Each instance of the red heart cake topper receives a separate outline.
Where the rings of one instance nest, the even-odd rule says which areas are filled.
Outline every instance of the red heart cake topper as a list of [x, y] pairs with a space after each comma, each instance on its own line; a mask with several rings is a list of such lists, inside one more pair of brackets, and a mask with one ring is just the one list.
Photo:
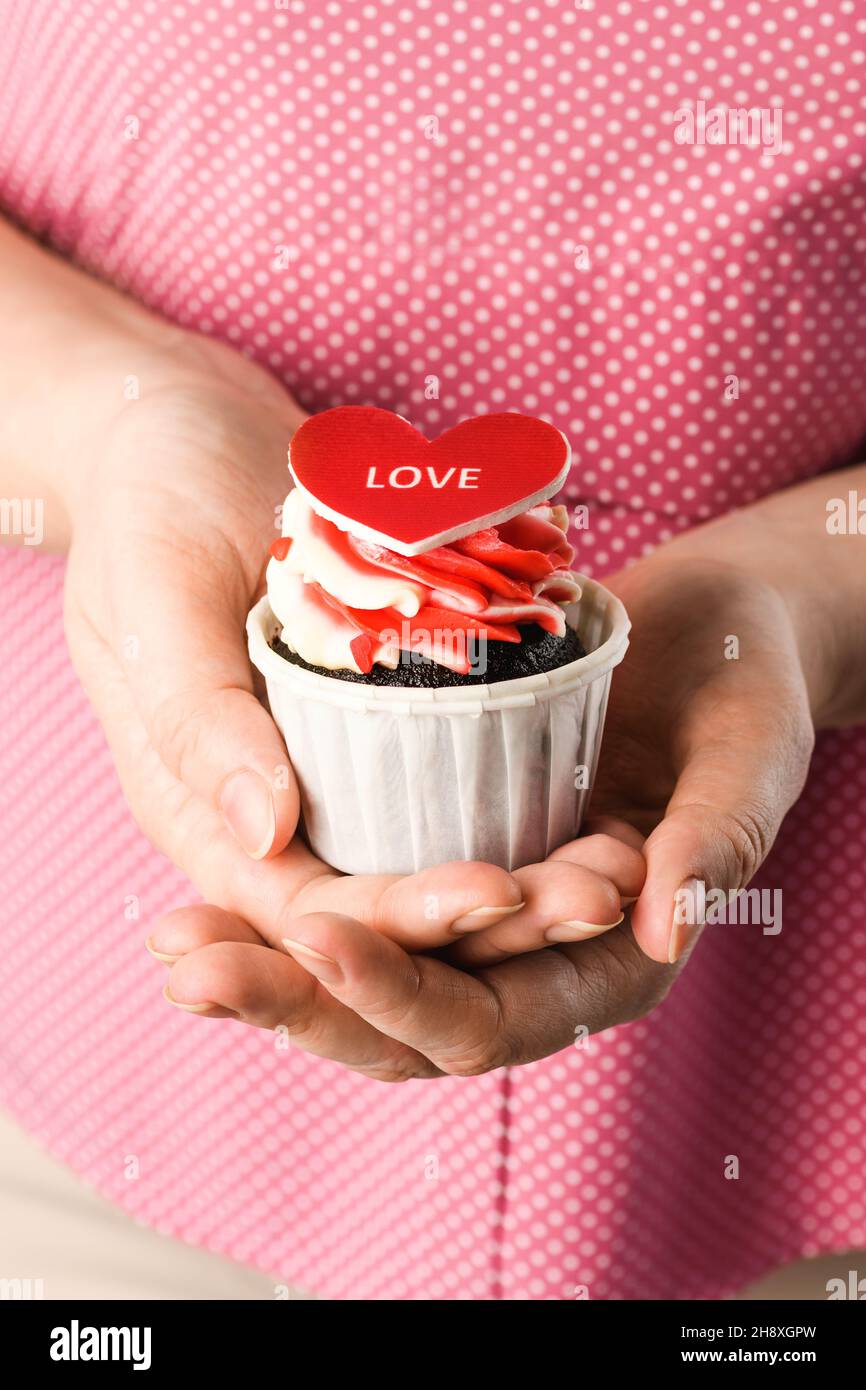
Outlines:
[[535, 418], [514, 413], [493, 414], [465, 420], [430, 442], [402, 417], [384, 409], [366, 406], [338, 406], [308, 418], [293, 437], [289, 453], [290, 472], [315, 511], [354, 535], [378, 542], [404, 555], [413, 556], [511, 518], [553, 495], [562, 486], [570, 465], [570, 447], [564, 435], [552, 425]]

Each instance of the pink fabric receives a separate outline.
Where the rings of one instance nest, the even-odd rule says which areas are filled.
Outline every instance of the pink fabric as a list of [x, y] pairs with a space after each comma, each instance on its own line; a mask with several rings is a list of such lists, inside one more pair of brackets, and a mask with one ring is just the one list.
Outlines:
[[[396, 409], [431, 434], [474, 412], [512, 407], [544, 415], [570, 434], [577, 458], [572, 499], [590, 502], [591, 529], [577, 535], [579, 566], [601, 575], [688, 525], [853, 457], [866, 431], [863, 10], [842, 0], [763, 6], [731, 0], [581, 6], [514, 3], [170, 3], [166, 0], [0, 0], [0, 194], [5, 209], [64, 253], [175, 319], [235, 343], [281, 376], [308, 408], [364, 400]], [[141, 948], [149, 919], [191, 893], [181, 876], [145, 844], [123, 804], [103, 739], [64, 654], [60, 617], [62, 564], [29, 552], [0, 556], [0, 839], [3, 947], [0, 957], [0, 1088], [5, 1104], [54, 1152], [143, 1221], [335, 1297], [553, 1298], [716, 1297], [788, 1257], [866, 1244], [864, 1079], [866, 1000], [866, 732], [821, 737], [809, 783], [759, 881], [785, 890], [782, 935], [735, 927], [710, 932], [671, 999], [648, 1019], [511, 1074], [386, 1088], [276, 1046], [272, 1036], [174, 1014], [160, 1001], [161, 973]], [[693, 101], [785, 108], [782, 151], [675, 144], [673, 113]], [[739, 1181], [723, 1177], [729, 1154], [740, 1156]], [[739, 400], [724, 399], [729, 375], [739, 376]], [[138, 1180], [124, 1177], [129, 1154], [141, 1160]]]

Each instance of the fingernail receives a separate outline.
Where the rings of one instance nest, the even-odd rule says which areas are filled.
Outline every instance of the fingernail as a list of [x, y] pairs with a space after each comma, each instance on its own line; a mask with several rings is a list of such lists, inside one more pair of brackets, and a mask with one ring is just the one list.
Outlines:
[[150, 936], [145, 939], [144, 945], [146, 949], [154, 958], [167, 965], [174, 965], [181, 957], [177, 955], [170, 955], [159, 951], [153, 944], [153, 938]]
[[518, 904], [508, 907], [489, 907], [483, 906], [470, 911], [454, 921], [452, 925], [452, 930], [459, 933], [472, 932], [484, 929], [498, 923], [522, 909], [526, 904], [522, 901]]
[[613, 922], [609, 924], [598, 924], [576, 920], [571, 920], [557, 924], [547, 929], [544, 934], [544, 940], [553, 943], [567, 943], [599, 935], [619, 925], [624, 919], [624, 914], [620, 913], [619, 917]]
[[276, 828], [275, 810], [270, 787], [264, 778], [250, 769], [243, 769], [230, 775], [223, 784], [219, 799], [219, 805], [227, 825], [246, 852], [254, 859], [262, 859], [272, 846]]
[[621, 904], [624, 909], [631, 906], [638, 900], [637, 896], [632, 897], [625, 897], [621, 899]]
[[297, 962], [319, 979], [328, 984], [339, 984], [343, 978], [342, 971], [337, 961], [305, 944], [289, 938], [284, 938], [283, 943], [288, 953], [296, 958], [301, 957]]
[[674, 896], [674, 912], [669, 940], [668, 961], [672, 964], [676, 963], [691, 944], [705, 923], [706, 911], [706, 883], [695, 878], [690, 878], [682, 883]]
[[212, 1002], [206, 1002], [195, 1004], [182, 1003], [174, 998], [171, 994], [167, 985], [162, 989], [163, 996], [167, 1002], [176, 1007], [190, 1013], [199, 1014], [206, 1012], [212, 1008], [221, 1007]]

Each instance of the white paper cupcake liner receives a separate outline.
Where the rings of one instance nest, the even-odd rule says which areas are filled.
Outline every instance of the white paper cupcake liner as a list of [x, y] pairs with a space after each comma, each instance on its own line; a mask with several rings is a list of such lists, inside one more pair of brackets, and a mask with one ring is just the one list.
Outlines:
[[305, 834], [312, 850], [331, 866], [348, 873], [410, 873], [452, 860], [482, 860], [510, 869], [541, 860], [577, 834], [596, 770], [612, 671], [627, 651], [630, 622], [620, 601], [596, 581], [580, 576], [582, 598], [566, 610], [567, 621], [578, 630], [588, 656], [549, 672], [493, 684], [429, 689], [381, 687], [320, 676], [280, 657], [269, 645], [281, 628], [265, 597], [252, 609], [247, 622], [250, 658], [265, 678], [270, 709], [283, 737], [300, 786]]

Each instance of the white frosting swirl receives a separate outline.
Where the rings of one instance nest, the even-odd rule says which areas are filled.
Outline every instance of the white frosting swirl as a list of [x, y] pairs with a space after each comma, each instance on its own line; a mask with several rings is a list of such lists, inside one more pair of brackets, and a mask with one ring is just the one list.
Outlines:
[[[487, 624], [492, 639], [520, 641], [518, 623], [535, 622], [561, 636], [566, 628], [562, 604], [577, 599], [581, 590], [567, 566], [572, 554], [564, 533], [567, 519], [564, 507], [537, 506], [496, 531], [483, 532], [409, 560], [380, 547], [359, 542], [314, 511], [297, 488], [285, 500], [282, 517], [283, 544], [276, 542], [281, 558], [272, 557], [266, 571], [269, 604], [280, 624], [282, 641], [308, 664], [330, 670], [344, 669], [360, 673], [370, 669], [370, 661], [395, 668], [401, 654], [393, 633], [411, 627], [411, 619], [429, 612], [456, 623]], [[460, 659], [442, 653], [441, 644], [435, 658], [461, 672]]]

